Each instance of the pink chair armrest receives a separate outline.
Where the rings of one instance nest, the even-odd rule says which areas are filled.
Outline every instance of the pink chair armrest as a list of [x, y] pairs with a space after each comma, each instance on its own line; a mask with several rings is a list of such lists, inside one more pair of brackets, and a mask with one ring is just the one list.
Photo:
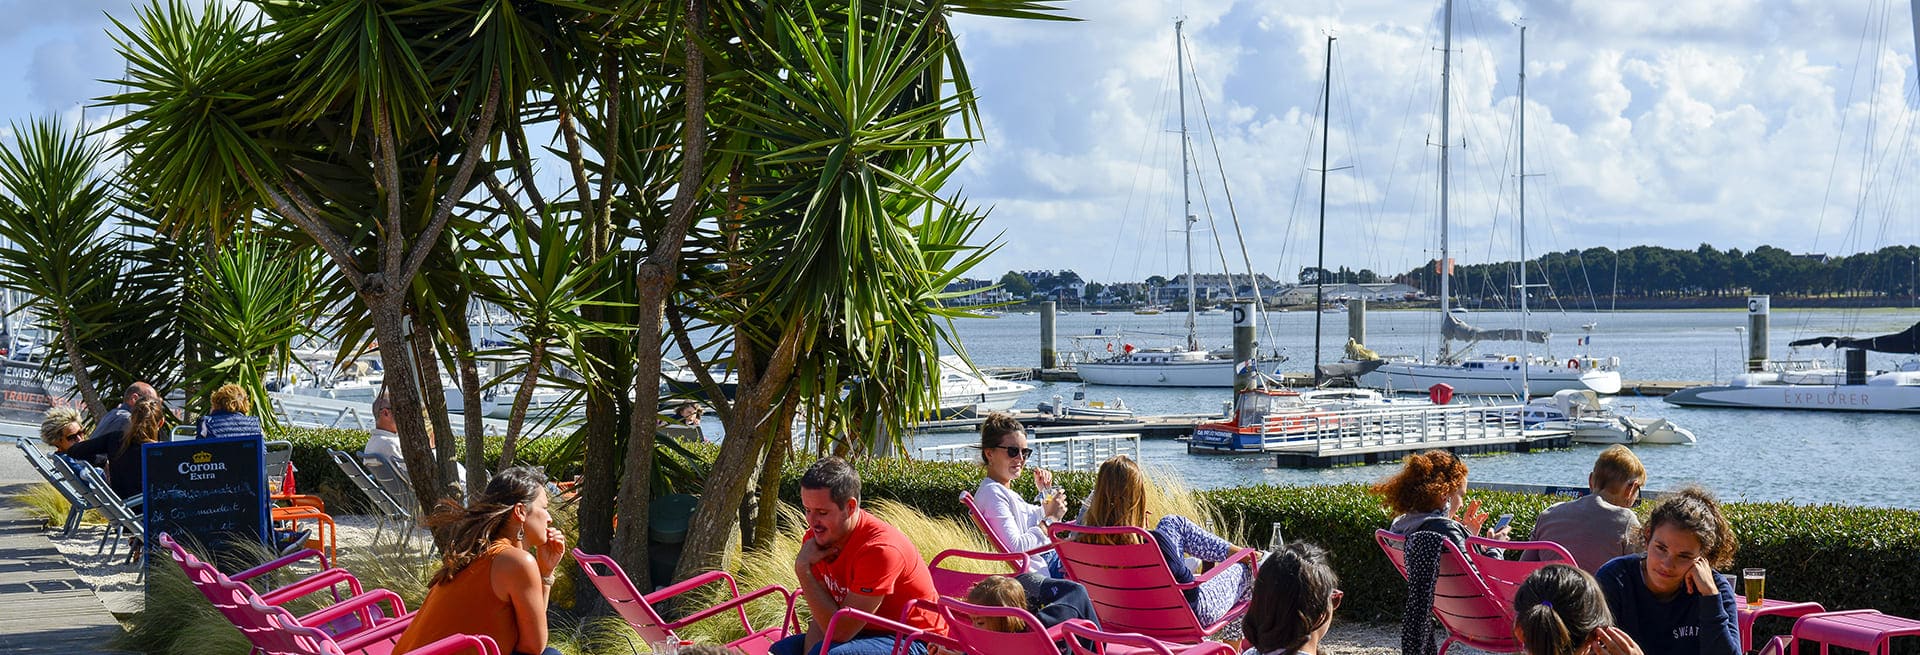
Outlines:
[[1012, 565], [1016, 573], [1023, 568], [1028, 557], [1055, 548], [1054, 544], [1046, 544], [1031, 550], [1012, 553], [993, 553], [969, 551], [954, 549], [945, 550], [936, 555], [928, 564], [929, 568], [937, 568], [945, 560], [951, 558], [985, 561], [1003, 562]]
[[398, 618], [407, 614], [403, 601], [396, 593], [385, 589], [375, 589], [299, 618], [301, 625], [316, 626], [325, 624], [352, 614], [360, 614], [363, 625], [373, 625], [372, 621], [365, 611], [383, 601], [387, 603], [390, 616]]
[[[265, 604], [277, 606], [324, 590], [332, 590], [339, 584], [346, 583], [350, 591], [349, 597], [362, 595], [363, 590], [359, 581], [348, 570], [337, 568], [329, 568], [311, 576], [280, 588], [259, 595]], [[335, 601], [340, 600], [339, 594], [335, 593]]]
[[396, 642], [417, 615], [409, 614], [382, 623], [372, 628], [353, 633], [343, 638], [335, 638], [342, 651], [348, 653], [364, 650], [369, 646], [381, 642]]
[[777, 585], [771, 585], [701, 610], [675, 621], [662, 623], [661, 627], [673, 630], [701, 621], [770, 594], [780, 594], [785, 600], [789, 618], [793, 615], [797, 594], [793, 591]]
[[[866, 626], [894, 632], [899, 636], [899, 645], [906, 645], [915, 641], [959, 650], [961, 646], [958, 642], [939, 634], [930, 633], [920, 628], [853, 608], [842, 608], [834, 613], [825, 626], [824, 632], [830, 641], [838, 623], [844, 616], [849, 620], [863, 621]], [[901, 652], [897, 647], [895, 652]]]
[[1209, 580], [1239, 560], [1246, 560], [1249, 564], [1253, 564], [1252, 558], [1256, 551], [1250, 548], [1241, 548], [1224, 560], [1218, 563], [1207, 572], [1197, 575], [1192, 583], [1181, 585], [1182, 589], [1195, 587]]
[[736, 581], [728, 572], [715, 570], [697, 575], [680, 582], [644, 595], [644, 600], [651, 605], [656, 605], [667, 599], [705, 585], [717, 580], [724, 580], [727, 584], [730, 597], [737, 597], [739, 594]]
[[441, 655], [471, 650], [479, 655], [501, 655], [498, 647], [490, 637], [482, 635], [455, 634], [449, 636], [408, 652], [408, 655]]
[[289, 554], [229, 576], [232, 581], [243, 582], [263, 574], [274, 571], [297, 562], [312, 558], [318, 558], [322, 569], [332, 569], [325, 554], [318, 550], [312, 549], [304, 549], [297, 552]]

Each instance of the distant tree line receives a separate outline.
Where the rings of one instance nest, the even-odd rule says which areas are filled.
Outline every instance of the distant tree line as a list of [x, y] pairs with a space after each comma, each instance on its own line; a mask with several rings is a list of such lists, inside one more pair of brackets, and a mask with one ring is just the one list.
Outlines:
[[[1889, 246], [1876, 251], [1843, 256], [1799, 255], [1766, 244], [1745, 253], [1737, 248], [1722, 251], [1704, 243], [1692, 251], [1640, 245], [1618, 251], [1603, 247], [1550, 253], [1529, 262], [1528, 284], [1546, 284], [1559, 297], [1675, 298], [1736, 296], [1751, 293], [1796, 296], [1912, 296], [1920, 275], [1920, 246]], [[1451, 286], [1453, 296], [1491, 302], [1512, 302], [1518, 282], [1518, 267], [1512, 262], [1455, 266]], [[1431, 260], [1425, 265], [1395, 279], [1437, 295], [1439, 278], [1435, 263]], [[1533, 298], [1545, 298], [1549, 291], [1536, 287]]]

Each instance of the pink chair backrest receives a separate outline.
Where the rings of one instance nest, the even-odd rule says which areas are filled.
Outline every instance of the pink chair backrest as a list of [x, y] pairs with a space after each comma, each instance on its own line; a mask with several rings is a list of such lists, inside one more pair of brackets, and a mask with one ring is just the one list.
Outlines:
[[[1036, 617], [1023, 608], [976, 605], [948, 597], [940, 597], [935, 607], [949, 627], [949, 636], [960, 644], [967, 655], [1008, 655], [1016, 653], [1042, 654], [1056, 652], [1057, 646], [1047, 635], [1043, 626]], [[997, 617], [1021, 620], [1027, 629], [1019, 632], [1000, 632], [978, 627], [972, 622], [975, 617]]]
[[[1198, 642], [1208, 636], [1183, 594], [1184, 586], [1178, 584], [1151, 535], [1137, 527], [1092, 527], [1063, 523], [1054, 525], [1052, 532], [1062, 567], [1067, 577], [1086, 588], [1102, 627], [1117, 632], [1135, 632], [1163, 640], [1184, 643]], [[1086, 535], [1131, 535], [1140, 543], [1120, 545], [1093, 544], [1075, 540]]]
[[[1441, 539], [1443, 543], [1433, 593], [1432, 610], [1449, 634], [1449, 642], [1457, 641], [1478, 649], [1501, 653], [1518, 652], [1523, 646], [1512, 637], [1514, 617], [1510, 604], [1501, 602], [1468, 559], [1451, 540]], [[1376, 539], [1405, 575], [1404, 552], [1406, 537], [1384, 530], [1376, 531]]]
[[174, 561], [179, 564], [191, 582], [255, 647], [255, 654], [276, 655], [343, 655], [338, 645], [322, 631], [300, 625], [297, 619], [283, 609], [266, 605], [251, 587], [233, 581], [210, 565], [192, 555], [168, 535], [163, 533], [157, 536], [157, 541], [165, 547]]
[[[1062, 624], [1065, 633], [1073, 638], [1066, 639], [1072, 653], [1076, 655], [1099, 655], [1103, 653], [1127, 652], [1132, 653], [1144, 652], [1156, 655], [1233, 655], [1235, 651], [1224, 643], [1205, 641], [1190, 645], [1169, 644], [1144, 635], [1104, 631], [1085, 621], [1073, 620]], [[1081, 643], [1082, 638], [1092, 642], [1095, 647], [1091, 650]], [[1115, 645], [1130, 647], [1130, 649], [1108, 648]]]
[[967, 509], [969, 516], [974, 524], [986, 537], [991, 546], [998, 552], [1003, 553], [1018, 552], [1006, 544], [1001, 535], [994, 531], [986, 521], [974, 502], [970, 492], [963, 491], [959, 495], [959, 500]]
[[[1548, 565], [1562, 564], [1578, 568], [1578, 564], [1564, 546], [1548, 541], [1509, 542], [1470, 536], [1467, 542], [1466, 554], [1486, 585], [1495, 595], [1495, 599], [1508, 607], [1511, 613], [1516, 591], [1530, 574]], [[1539, 559], [1535, 561], [1515, 561], [1490, 556], [1480, 550], [1487, 547], [1502, 548], [1511, 554], [1517, 551], [1532, 551], [1539, 555]]]
[[665, 627], [663, 619], [638, 591], [624, 572], [609, 556], [588, 554], [575, 548], [573, 552], [576, 561], [594, 586], [605, 597], [617, 614], [633, 627], [646, 644], [668, 639], [680, 639], [673, 631]]

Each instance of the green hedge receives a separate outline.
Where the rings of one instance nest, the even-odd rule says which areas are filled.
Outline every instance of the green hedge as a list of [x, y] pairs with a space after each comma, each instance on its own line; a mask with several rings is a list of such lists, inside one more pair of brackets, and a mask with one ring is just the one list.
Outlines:
[[[1768, 568], [1768, 594], [1772, 597], [1820, 602], [1830, 610], [1870, 608], [1901, 616], [1920, 617], [1920, 570], [1915, 567], [1914, 553], [1920, 552], [1920, 511], [1770, 503], [1728, 503], [1726, 512], [1742, 544], [1730, 574], [1737, 579], [1739, 567]], [[1342, 610], [1349, 616], [1362, 620], [1397, 621], [1404, 597], [1404, 582], [1374, 541], [1374, 531], [1387, 525], [1391, 516], [1361, 484], [1326, 486], [1254, 486], [1202, 491], [1229, 524], [1242, 524], [1257, 547], [1264, 547], [1273, 522], [1281, 522], [1286, 539], [1311, 541], [1329, 549], [1346, 595]], [[930, 514], [965, 518], [956, 496], [977, 486], [982, 469], [971, 463], [888, 460], [856, 461], [866, 498], [900, 501]], [[1536, 514], [1560, 498], [1518, 493], [1473, 491], [1468, 494], [1491, 514], [1514, 513], [1513, 534], [1519, 537], [1529, 534]], [[798, 477], [809, 461], [794, 461], [783, 471], [782, 498], [798, 505]], [[1057, 477], [1074, 500], [1090, 493], [1091, 474], [1062, 474]], [[1030, 479], [1014, 484], [1023, 495], [1033, 495]], [[1761, 625], [1763, 631], [1786, 630], [1791, 624]]]

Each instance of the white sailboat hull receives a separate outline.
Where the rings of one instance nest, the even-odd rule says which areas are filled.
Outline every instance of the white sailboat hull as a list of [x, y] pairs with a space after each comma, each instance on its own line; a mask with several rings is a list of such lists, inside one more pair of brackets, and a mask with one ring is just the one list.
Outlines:
[[[1232, 388], [1236, 371], [1232, 360], [1209, 359], [1198, 361], [1153, 362], [1082, 362], [1075, 367], [1082, 381], [1088, 384], [1116, 386], [1192, 387], [1211, 387]], [[1279, 375], [1276, 361], [1260, 361], [1262, 371], [1272, 375]]]
[[[1472, 369], [1456, 365], [1391, 362], [1359, 377], [1361, 386], [1385, 390], [1419, 392], [1441, 383], [1449, 384], [1457, 395], [1498, 395], [1519, 396], [1522, 391], [1521, 369], [1516, 365], [1509, 368], [1492, 367]], [[1550, 395], [1563, 390], [1589, 390], [1605, 394], [1617, 393], [1622, 387], [1619, 372], [1610, 370], [1574, 369], [1534, 364], [1527, 367], [1526, 388], [1534, 395]]]
[[1680, 390], [1666, 397], [1665, 402], [1680, 406], [1865, 412], [1920, 412], [1920, 386], [1836, 385], [1810, 385], [1764, 384], [1748, 386], [1699, 386]]

